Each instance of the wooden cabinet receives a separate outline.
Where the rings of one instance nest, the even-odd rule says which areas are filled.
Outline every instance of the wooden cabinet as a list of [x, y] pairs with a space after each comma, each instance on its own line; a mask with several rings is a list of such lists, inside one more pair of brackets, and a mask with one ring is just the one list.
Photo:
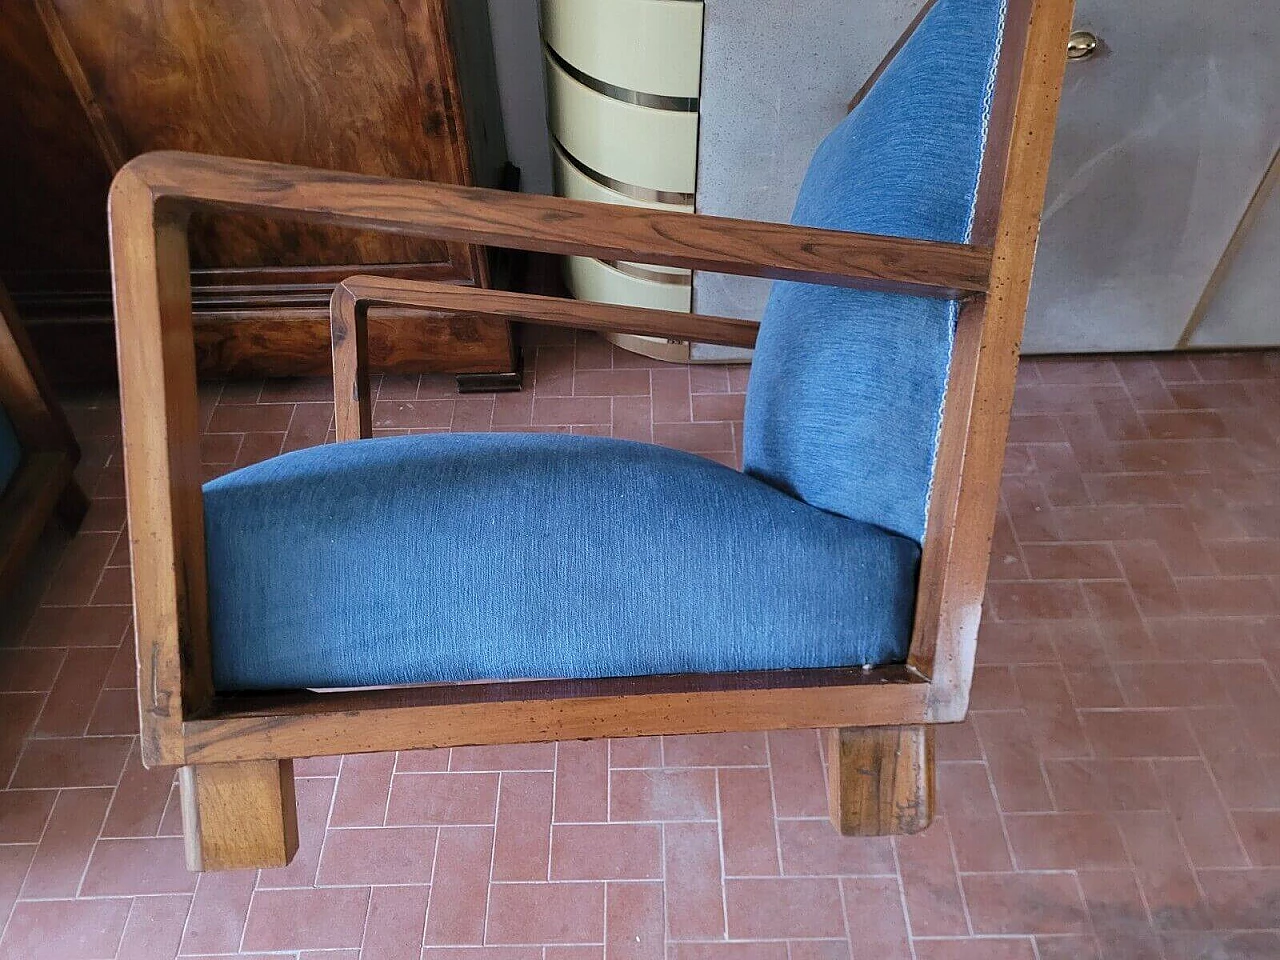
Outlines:
[[[151, 149], [183, 149], [386, 176], [496, 186], [505, 162], [485, 4], [462, 0], [236, 0], [196, 4], [179, 0], [23, 0], [0, 12], [0, 133], [0, 271], [30, 318], [33, 336], [59, 373], [93, 375], [110, 335], [105, 202], [110, 176], [128, 158]], [[209, 373], [284, 374], [327, 370], [327, 299], [336, 281], [359, 272], [489, 285], [486, 252], [464, 245], [222, 216], [192, 223], [193, 287], [202, 368]], [[381, 315], [371, 325], [376, 364], [386, 369], [504, 372], [515, 369], [509, 325], [475, 316], [441, 319], [401, 312]]]

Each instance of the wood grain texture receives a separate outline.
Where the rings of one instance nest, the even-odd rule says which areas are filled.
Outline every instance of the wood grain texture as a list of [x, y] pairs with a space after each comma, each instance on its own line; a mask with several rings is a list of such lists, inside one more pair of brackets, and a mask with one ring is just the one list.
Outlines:
[[[41, 347], [60, 381], [109, 381], [112, 361], [98, 347], [111, 298], [104, 211], [111, 176], [131, 157], [151, 149], [188, 149], [409, 179], [494, 184], [505, 157], [485, 6], [444, 0], [274, 0], [234, 0], [205, 4], [176, 0], [34, 0], [7, 5], [0, 27], [0, 134], [7, 146], [0, 154], [0, 217], [23, 228], [0, 235], [0, 269], [40, 330]], [[288, 376], [328, 369], [326, 302], [334, 284], [355, 272], [437, 270], [434, 278], [488, 285], [486, 252], [462, 242], [225, 212], [193, 218], [190, 240], [199, 308], [251, 313], [268, 320], [249, 338], [244, 327], [220, 332], [213, 314], [199, 324], [206, 375]], [[510, 326], [487, 320], [481, 342], [470, 338], [471, 325], [409, 324], [390, 370], [504, 373], [514, 368]], [[375, 334], [375, 362], [387, 343], [385, 327]], [[421, 350], [426, 326], [436, 343]], [[473, 164], [473, 141], [484, 169]], [[53, 326], [71, 316], [76, 324]]]
[[920, 833], [932, 823], [936, 799], [934, 732], [930, 725], [835, 729], [829, 730], [827, 748], [829, 813], [833, 824], [842, 835], [869, 837]]
[[16, 275], [30, 274], [56, 267], [73, 275], [81, 271], [95, 271], [104, 282], [108, 266], [106, 221], [101, 213], [114, 170], [103, 160], [94, 133], [52, 47], [35, 3], [5, 3], [0, 22], [0, 115], [0, 135], [5, 143], [0, 155], [0, 220], [9, 228], [0, 233], [0, 270], [17, 293]]
[[187, 865], [193, 871], [271, 868], [288, 866], [298, 848], [298, 830], [292, 761], [286, 760], [188, 766], [181, 768], [179, 782]]
[[195, 369], [186, 213], [155, 205], [143, 183], [119, 174], [112, 187], [109, 211], [117, 322], [116, 326], [137, 649], [141, 752], [144, 763], [180, 764], [183, 758], [181, 720], [207, 706], [213, 694], [208, 633], [206, 562], [204, 544]]
[[586, 680], [448, 685], [326, 694], [302, 693], [218, 699], [208, 714], [185, 723], [186, 762], [193, 763], [435, 747], [668, 734], [915, 723], [924, 721], [929, 686], [906, 667], [887, 667], [866, 671], [859, 668]]
[[926, 533], [909, 663], [930, 679], [932, 721], [962, 720], [967, 708], [1014, 387], [1065, 62], [1064, 50], [1073, 8], [1072, 0], [1011, 0], [992, 126], [979, 192], [978, 237], [990, 231], [995, 247], [989, 291], [983, 301], [969, 304], [963, 312], [956, 335]]
[[413, 182], [184, 153], [158, 152], [135, 158], [119, 174], [144, 184], [158, 203], [184, 206], [190, 210], [253, 211], [278, 218], [439, 237], [476, 244], [559, 254], [630, 260], [700, 270], [951, 297], [985, 290], [991, 253], [971, 246], [798, 227], [430, 183]]
[[[415, 0], [399, 5], [383, 0], [348, 0], [320, 5], [304, 0], [223, 0], [216, 4], [193, 4], [179, 0], [44, 0], [67, 39], [69, 54], [91, 80], [92, 93], [128, 156], [159, 148], [253, 157], [386, 176], [467, 184], [470, 174], [465, 144], [458, 144], [450, 77], [454, 69], [442, 6], [437, 0]], [[435, 240], [402, 238], [247, 218], [222, 216], [193, 223], [192, 260], [198, 266], [240, 267], [361, 263], [431, 262], [451, 259], [447, 248]]]

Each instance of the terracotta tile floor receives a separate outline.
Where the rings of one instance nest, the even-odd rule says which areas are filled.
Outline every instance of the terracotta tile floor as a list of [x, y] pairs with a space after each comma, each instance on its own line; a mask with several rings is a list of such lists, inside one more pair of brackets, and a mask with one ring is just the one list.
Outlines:
[[[50, 536], [19, 596], [6, 599], [0, 653], [0, 956], [24, 960], [239, 955], [325, 960], [588, 960], [665, 957], [671, 960], [1055, 960], [1101, 957], [1177, 960], [1280, 957], [1280, 353], [1027, 363], [1020, 381], [971, 720], [940, 734], [941, 821], [920, 838], [841, 841], [825, 825], [819, 738], [812, 732], [526, 746], [312, 760], [298, 763], [302, 851], [288, 870], [199, 876], [184, 872], [170, 772], [141, 770], [134, 745], [127, 569], [116, 403], [108, 396], [76, 398], [70, 409], [88, 454], [82, 473], [95, 505], [82, 533], [68, 542]], [[739, 458], [744, 369], [652, 367], [593, 338], [548, 337], [530, 351], [537, 386], [519, 395], [454, 397], [448, 378], [381, 379], [375, 421], [384, 431], [536, 429], [600, 433], [673, 444], [733, 463]], [[232, 383], [206, 391], [204, 454], [211, 474], [327, 437], [331, 417], [324, 383]]]

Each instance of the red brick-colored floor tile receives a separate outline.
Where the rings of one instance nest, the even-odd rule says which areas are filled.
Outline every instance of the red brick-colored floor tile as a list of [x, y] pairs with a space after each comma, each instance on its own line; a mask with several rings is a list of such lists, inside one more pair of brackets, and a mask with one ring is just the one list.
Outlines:
[[668, 823], [663, 826], [665, 859], [664, 866], [668, 930], [672, 939], [705, 940], [717, 939], [724, 936], [725, 920], [721, 854], [718, 827], [713, 823]]
[[775, 825], [774, 806], [769, 772], [761, 768], [723, 769], [718, 772], [718, 788], [725, 875], [730, 876], [776, 876], [780, 873], [778, 836]]
[[1117, 758], [1132, 757], [1175, 758], [1199, 756], [1199, 751], [1186, 720], [1181, 713], [1164, 710], [1114, 710], [1110, 711], [1083, 711], [1081, 720], [1095, 749], [1100, 756]]
[[1239, 834], [1253, 866], [1280, 867], [1280, 811], [1236, 811], [1233, 816]]
[[712, 820], [717, 818], [715, 770], [702, 769], [616, 769], [611, 772], [610, 799], [610, 819], [616, 821]]
[[664, 890], [662, 882], [652, 883], [611, 883], [607, 885], [606, 898], [605, 946], [605, 960], [662, 960], [665, 954]]
[[670, 960], [788, 960], [788, 946], [785, 942], [725, 943], [685, 943], [677, 942], [671, 944]]
[[777, 820], [777, 828], [783, 873], [788, 876], [854, 876], [893, 875], [897, 872], [890, 838], [878, 837], [864, 838], [842, 837], [835, 834], [828, 820]]
[[425, 943], [438, 945], [461, 944], [479, 944], [484, 942], [486, 903], [493, 852], [493, 828], [478, 826], [448, 826], [440, 829], [425, 929]]
[[1117, 868], [1129, 866], [1118, 828], [1106, 813], [1054, 813], [1049, 814], [1019, 814], [1006, 816], [1008, 835], [1019, 868], [1027, 870], [1060, 870]]
[[841, 881], [841, 887], [849, 939], [855, 957], [874, 957], [889, 960], [905, 960], [909, 956], [908, 927], [898, 884], [891, 878], [848, 878]]
[[105, 899], [101, 900], [62, 900], [20, 903], [15, 908], [0, 939], [0, 957], [4, 960], [101, 960], [115, 955], [129, 915], [130, 901], [126, 899]]
[[117, 956], [131, 960], [170, 960], [177, 955], [191, 904], [191, 897], [183, 895], [138, 897], [134, 901], [119, 946]]
[[916, 960], [1036, 960], [1034, 940], [1028, 938], [984, 938], [980, 939], [952, 940], [918, 940], [915, 945]]
[[775, 808], [779, 817], [799, 817], [824, 816], [826, 812], [824, 771], [819, 747], [818, 734], [814, 731], [771, 731], [767, 738], [773, 785]]
[[325, 839], [316, 880], [317, 886], [340, 885], [426, 884], [430, 881], [437, 837], [435, 828], [400, 827], [396, 828], [354, 828], [329, 831]]
[[61, 790], [54, 805], [22, 888], [22, 897], [26, 899], [43, 899], [76, 896], [86, 867], [93, 852], [111, 796], [110, 789]]
[[609, 745], [607, 741], [569, 741], [558, 744], [554, 785], [554, 806], [553, 817], [556, 822], [601, 822], [608, 819], [609, 765]]
[[894, 838], [904, 896], [913, 936], [948, 936], [963, 935], [969, 932], [947, 823], [943, 819], [922, 834]]
[[367, 888], [335, 888], [331, 889], [306, 889], [260, 890], [255, 893], [246, 923], [242, 946], [247, 950], [270, 951], [359, 947], [362, 942], [371, 893]]
[[743, 878], [725, 880], [725, 894], [728, 934], [731, 939], [756, 939], [822, 937], [844, 937], [845, 927], [839, 881], [834, 879], [800, 878]]
[[54, 790], [24, 790], [0, 793], [0, 844], [32, 844], [39, 841], [54, 805], [58, 792]]
[[255, 871], [233, 871], [200, 874], [182, 940], [181, 949], [182, 954], [217, 954], [234, 952], [240, 944], [256, 880]]
[[657, 879], [662, 877], [662, 827], [657, 824], [608, 823], [604, 824], [557, 824], [552, 828], [550, 873], [553, 880], [634, 880]]
[[552, 808], [555, 775], [551, 773], [507, 771], [501, 777], [492, 872], [493, 880], [547, 880], [550, 861]]
[[420, 884], [394, 887], [375, 887], [372, 891], [363, 944], [363, 955], [380, 960], [420, 960], [429, 888]]
[[1015, 874], [973, 874], [963, 877], [964, 890], [975, 933], [982, 934], [1073, 934], [1089, 932], [1087, 911], [1074, 875], [1069, 873], [1019, 873]]
[[393, 781], [385, 820], [389, 825], [490, 824], [494, 822], [497, 809], [499, 777], [496, 773], [397, 774]]
[[95, 845], [80, 888], [83, 896], [146, 895], [195, 892], [196, 876], [186, 869], [183, 854], [183, 841], [179, 838], [155, 838], [151, 839], [100, 839]]
[[605, 917], [605, 885], [601, 883], [571, 883], [549, 882], [540, 884], [494, 884], [490, 890], [486, 928], [487, 942], [499, 944], [538, 943], [589, 943], [603, 941]]

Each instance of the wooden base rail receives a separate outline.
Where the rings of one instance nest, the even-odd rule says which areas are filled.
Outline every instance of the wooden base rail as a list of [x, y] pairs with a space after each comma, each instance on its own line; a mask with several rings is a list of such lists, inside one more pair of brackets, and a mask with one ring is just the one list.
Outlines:
[[[928, 824], [933, 804], [931, 724], [960, 720], [967, 708], [1002, 461], [1072, 10], [1071, 0], [1010, 0], [971, 244], [943, 244], [377, 178], [183, 153], [146, 154], [123, 166], [111, 189], [110, 217], [137, 638], [142, 757], [145, 763], [188, 766], [182, 780], [189, 859], [195, 868], [278, 865], [296, 846], [288, 761], [295, 757], [411, 748], [595, 737], [806, 727], [834, 729], [830, 759], [834, 822], [845, 833], [910, 832]], [[187, 227], [193, 212], [249, 214], [457, 242], [962, 299], [922, 558], [909, 664], [893, 667], [592, 681], [448, 685], [321, 695], [297, 691], [269, 697], [219, 697], [212, 680]], [[457, 310], [551, 324], [745, 345], [754, 339], [754, 325], [724, 318], [680, 315], [422, 283], [400, 283], [357, 277], [334, 292], [332, 325], [339, 438], [353, 439], [371, 434], [365, 315], [370, 304], [405, 305], [446, 315]]]

